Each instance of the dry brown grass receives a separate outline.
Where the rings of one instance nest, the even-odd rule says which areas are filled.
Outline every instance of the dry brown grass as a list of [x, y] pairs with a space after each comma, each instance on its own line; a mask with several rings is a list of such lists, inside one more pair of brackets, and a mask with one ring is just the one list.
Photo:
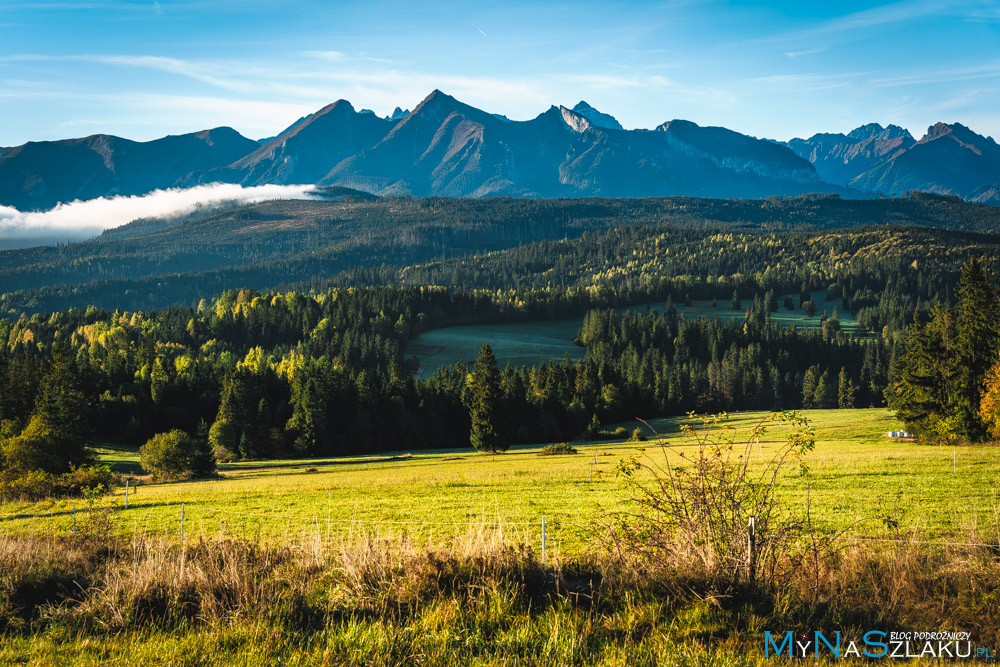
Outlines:
[[[819, 537], [805, 520], [802, 532], [772, 540], [766, 564], [772, 571], [752, 582], [733, 576], [743, 559], [736, 535], [747, 511], [759, 512], [770, 496], [733, 493], [718, 508], [736, 507], [729, 544], [737, 553], [721, 566], [705, 540], [692, 539], [693, 531], [668, 544], [671, 530], [656, 533], [658, 549], [623, 550], [622, 540], [582, 558], [551, 558], [545, 563], [510, 526], [478, 525], [441, 546], [395, 534], [359, 530], [332, 539], [319, 530], [295, 543], [276, 544], [250, 539], [203, 539], [185, 544], [150, 535], [117, 538], [114, 513], [94, 505], [80, 524], [77, 538], [0, 537], [0, 654], [4, 636], [58, 642], [62, 636], [99, 641], [147, 633], [220, 635], [238, 628], [268, 628], [287, 637], [286, 650], [319, 637], [358, 651], [383, 651], [394, 660], [434, 650], [456, 665], [499, 644], [520, 661], [539, 662], [559, 636], [572, 637], [549, 662], [559, 663], [565, 656], [636, 655], [654, 665], [665, 646], [695, 642], [697, 655], [724, 641], [728, 657], [759, 650], [762, 628], [804, 628], [855, 632], [868, 629], [969, 631], [980, 645], [1000, 645], [1000, 512], [989, 525], [968, 524], [953, 545], [930, 543], [922, 533], [893, 533], [868, 541]], [[465, 653], [451, 653], [454, 638], [461, 636]], [[425, 638], [428, 631], [441, 638], [440, 646]], [[657, 513], [642, 515], [646, 528]], [[359, 640], [359, 628], [374, 628]]]
[[481, 534], [444, 550], [362, 534], [332, 544], [313, 539], [294, 546], [275, 547], [243, 541], [215, 540], [182, 545], [152, 538], [109, 544], [67, 539], [0, 538], [0, 626], [5, 631], [38, 630], [53, 624], [96, 633], [196, 625], [215, 626], [256, 618], [301, 629], [321, 627], [346, 616], [406, 620], [428, 604], [449, 601], [462, 608], [497, 595], [507, 596], [513, 608], [541, 613], [561, 604], [598, 614], [622, 614], [633, 608], [636, 600], [651, 598], [676, 609], [700, 599], [713, 599], [720, 609], [763, 617], [774, 622], [832, 628], [867, 627], [925, 629], [947, 627], [972, 631], [982, 641], [1000, 642], [1000, 550], [993, 547], [927, 545], [912, 535], [895, 542], [843, 543], [781, 555], [794, 576], [772, 591], [724, 588], [709, 570], [697, 568], [700, 557], [685, 558], [676, 550], [667, 558], [641, 566], [599, 556], [542, 566], [531, 549], [506, 543], [496, 534]]

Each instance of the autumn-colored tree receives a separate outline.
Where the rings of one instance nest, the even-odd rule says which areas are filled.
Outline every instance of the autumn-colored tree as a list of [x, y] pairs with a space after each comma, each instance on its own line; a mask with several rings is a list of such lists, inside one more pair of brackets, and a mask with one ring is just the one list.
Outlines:
[[1000, 358], [988, 371], [984, 385], [984, 389], [979, 408], [979, 414], [991, 437], [996, 440], [1000, 440]]

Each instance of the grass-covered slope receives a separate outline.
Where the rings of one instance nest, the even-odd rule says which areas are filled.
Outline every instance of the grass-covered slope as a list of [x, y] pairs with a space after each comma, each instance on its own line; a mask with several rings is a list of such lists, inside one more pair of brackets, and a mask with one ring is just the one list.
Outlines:
[[[222, 463], [218, 480], [161, 484], [142, 483], [131, 491], [128, 511], [115, 512], [116, 531], [180, 538], [181, 503], [185, 503], [186, 539], [250, 536], [286, 543], [317, 536], [335, 540], [354, 531], [369, 531], [398, 537], [403, 534], [441, 544], [499, 524], [514, 539], [540, 549], [541, 516], [547, 520], [547, 549], [576, 556], [593, 546], [594, 526], [605, 522], [607, 512], [624, 507], [628, 490], [614, 471], [617, 463], [643, 449], [659, 457], [655, 439], [638, 443], [615, 441], [574, 443], [578, 455], [539, 457], [540, 446], [516, 447], [503, 455], [487, 456], [468, 450], [438, 450], [342, 458]], [[989, 500], [1000, 466], [991, 449], [972, 447], [945, 449], [885, 438], [883, 433], [900, 427], [886, 410], [805, 411], [817, 429], [817, 448], [808, 456], [809, 476], [801, 477], [797, 468], [790, 468], [780, 482], [781, 497], [794, 509], [803, 510], [808, 494], [814, 518], [822, 532], [884, 533], [888, 522], [896, 522], [901, 530], [918, 529], [936, 537], [960, 535], [976, 524], [989, 525], [993, 510]], [[85, 505], [80, 499], [4, 504], [0, 523], [7, 534], [66, 535], [72, 531], [74, 505], [82, 518]], [[116, 448], [101, 449], [101, 458], [119, 471], [140, 474], [137, 452]], [[691, 446], [678, 430], [686, 417], [651, 421], [652, 427], [683, 450]], [[740, 412], [730, 422], [742, 437], [762, 414]], [[761, 450], [765, 457], [784, 441], [784, 434], [776, 431]], [[118, 489], [109, 504], [123, 510], [124, 492]], [[640, 423], [624, 424], [629, 433]], [[957, 473], [952, 470], [957, 452]]]

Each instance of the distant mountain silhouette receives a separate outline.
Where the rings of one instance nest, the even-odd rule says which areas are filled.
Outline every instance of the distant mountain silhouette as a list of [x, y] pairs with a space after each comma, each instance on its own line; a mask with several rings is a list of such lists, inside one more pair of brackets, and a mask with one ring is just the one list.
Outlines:
[[887, 160], [855, 178], [851, 183], [855, 187], [888, 194], [896, 194], [911, 190], [919, 190], [943, 194], [950, 194], [973, 199], [981, 203], [1000, 203], [993, 188], [1000, 179], [1000, 147], [992, 139], [979, 135], [963, 125], [938, 123], [929, 128], [924, 137], [906, 149], [897, 151]]
[[844, 190], [821, 182], [812, 166], [786, 148], [720, 128], [703, 128], [685, 121], [673, 121], [653, 130], [628, 131], [607, 127], [618, 122], [583, 103], [577, 106], [591, 117], [564, 107], [553, 107], [529, 121], [509, 121], [472, 107], [436, 90], [375, 145], [336, 164], [320, 183], [343, 185], [380, 194], [467, 196], [641, 196], [683, 194], [718, 196], [756, 196]]
[[137, 195], [172, 186], [193, 171], [211, 169], [231, 163], [256, 148], [258, 144], [227, 126], [190, 134], [171, 136], [148, 142], [137, 142], [109, 135], [96, 135], [79, 139], [28, 143], [15, 148], [0, 148], [0, 204], [16, 207], [21, 210], [48, 209], [61, 202], [115, 195]]
[[784, 143], [762, 140], [719, 127], [703, 127], [687, 120], [672, 120], [652, 129], [625, 130], [615, 118], [582, 101], [571, 108], [555, 106], [528, 121], [516, 121], [475, 108], [435, 89], [412, 112], [397, 108], [385, 118], [340, 100], [302, 118], [276, 137], [253, 142], [228, 127], [141, 143], [106, 135], [52, 142], [32, 142], [16, 148], [0, 148], [0, 204], [26, 209], [49, 208], [60, 202], [119, 194], [142, 194], [158, 188], [225, 182], [244, 184], [311, 184], [348, 187], [379, 195], [405, 194], [474, 197], [507, 195], [540, 197], [684, 195], [755, 198], [816, 192], [863, 198], [868, 193], [898, 194], [912, 189], [959, 196], [983, 203], [1000, 203], [1000, 146], [959, 124], [937, 124], [918, 142], [900, 126], [864, 125], [847, 134], [821, 134]]
[[182, 186], [218, 181], [238, 183], [248, 186], [266, 184], [308, 184], [318, 182], [337, 162], [374, 144], [392, 128], [392, 123], [372, 113], [358, 113], [348, 101], [340, 100], [304, 118], [267, 143], [225, 167], [193, 173], [182, 181]]
[[898, 151], [911, 147], [916, 142], [907, 130], [892, 124], [885, 128], [875, 122], [858, 128], [847, 134], [817, 134], [807, 139], [793, 139], [786, 144], [798, 155], [810, 161], [824, 180], [841, 185], [846, 185], [865, 172], [882, 163]]
[[623, 126], [612, 116], [601, 112], [594, 108], [585, 101], [581, 101], [571, 109], [573, 111], [587, 118], [593, 125], [610, 129], [624, 130]]

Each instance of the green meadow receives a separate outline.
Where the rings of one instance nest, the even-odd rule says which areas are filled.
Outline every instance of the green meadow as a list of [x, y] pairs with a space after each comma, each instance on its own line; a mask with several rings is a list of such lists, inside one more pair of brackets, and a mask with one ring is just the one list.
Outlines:
[[[688, 418], [671, 418], [650, 422], [669, 447], [661, 449], [656, 439], [637, 443], [617, 441], [574, 443], [580, 453], [539, 457], [540, 446], [521, 446], [491, 457], [468, 450], [431, 450], [338, 458], [241, 462], [221, 465], [219, 479], [157, 484], [142, 479], [130, 489], [127, 509], [121, 488], [96, 504], [114, 508], [114, 529], [122, 533], [180, 538], [183, 504], [185, 539], [236, 537], [288, 543], [317, 539], [334, 541], [362, 533], [443, 544], [471, 535], [498, 531], [505, 540], [540, 549], [542, 516], [546, 521], [548, 555], [578, 555], [600, 543], [598, 538], [611, 513], [628, 506], [629, 488], [615, 470], [620, 461], [637, 455], [682, 466], [678, 453], [695, 446], [679, 429]], [[900, 427], [885, 409], [804, 411], [816, 429], [817, 445], [807, 456], [808, 473], [804, 476], [797, 465], [787, 466], [777, 484], [781, 500], [791, 511], [803, 512], [808, 501], [813, 520], [821, 532], [872, 535], [914, 529], [934, 538], [958, 537], [975, 526], [995, 525], [1000, 507], [996, 494], [1000, 460], [994, 447], [943, 448], [887, 439], [883, 433]], [[34, 503], [16, 502], [0, 505], [0, 530], [11, 534], [66, 535], [73, 531], [74, 507], [79, 522], [89, 509], [87, 501], [67, 499]], [[122, 473], [141, 474], [136, 451], [108, 447], [99, 450], [101, 459]], [[758, 466], [782, 445], [790, 427], [774, 425], [751, 457], [751, 466]], [[739, 443], [764, 413], [740, 413], [727, 420]]]
[[[567, 354], [571, 360], [582, 359], [586, 350], [573, 342], [583, 322], [583, 317], [563, 320], [535, 321], [506, 324], [469, 325], [436, 329], [422, 333], [407, 346], [406, 355], [417, 359], [420, 365], [418, 375], [423, 378], [430, 377], [437, 368], [461, 362], [470, 363], [474, 361], [483, 343], [489, 343], [501, 367], [509, 363], [513, 366], [532, 365], [552, 360], [562, 360]], [[820, 326], [824, 315], [830, 316], [840, 301], [827, 301], [822, 299], [817, 301], [816, 315], [809, 316], [800, 309], [788, 310], [782, 307], [770, 315], [773, 321], [789, 326], [807, 328]], [[690, 319], [700, 317], [719, 318], [724, 321], [744, 318], [745, 311], [733, 309], [729, 301], [719, 301], [713, 306], [711, 301], [692, 301], [690, 306], [675, 304], [678, 312]], [[856, 334], [859, 327], [850, 312], [838, 313], [842, 328], [847, 333]], [[649, 304], [619, 309], [619, 312], [663, 311], [666, 303]], [[799, 295], [790, 295], [797, 305]], [[743, 302], [744, 307], [751, 306], [751, 302]], [[779, 297], [780, 305], [785, 297]]]

